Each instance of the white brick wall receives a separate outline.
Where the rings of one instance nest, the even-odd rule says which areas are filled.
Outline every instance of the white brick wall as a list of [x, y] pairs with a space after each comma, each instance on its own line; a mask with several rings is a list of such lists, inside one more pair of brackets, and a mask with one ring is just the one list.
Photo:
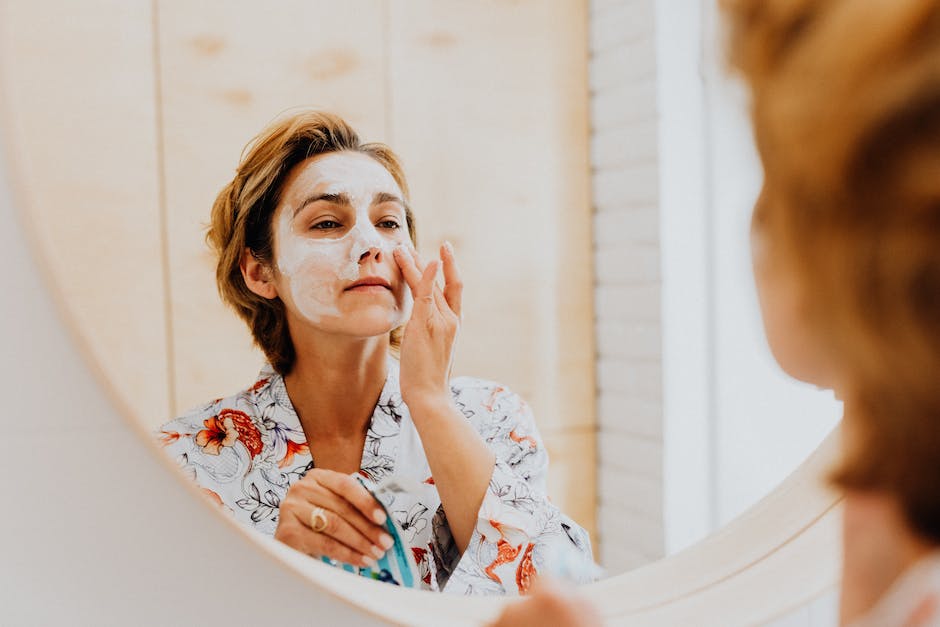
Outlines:
[[[663, 557], [671, 518], [687, 525], [690, 514], [704, 526], [710, 498], [707, 488], [692, 494], [684, 489], [699, 484], [663, 465], [665, 437], [698, 437], [685, 421], [672, 421], [669, 432], [664, 432], [663, 345], [663, 296], [662, 271], [661, 248], [668, 253], [677, 242], [660, 241], [661, 218], [681, 231], [665, 230], [667, 236], [698, 226], [675, 220], [675, 205], [683, 209], [682, 215], [699, 210], [671, 186], [661, 190], [660, 163], [669, 162], [670, 172], [688, 184], [680, 191], [694, 197], [699, 191], [671, 150], [689, 151], [689, 145], [674, 143], [670, 133], [701, 132], [701, 120], [675, 125], [676, 106], [681, 114], [691, 112], [684, 90], [667, 90], [661, 109], [657, 104], [657, 92], [672, 81], [696, 80], [696, 68], [690, 75], [686, 49], [677, 61], [660, 47], [661, 58], [657, 59], [657, 14], [661, 20], [659, 37], [685, 35], [702, 26], [688, 20], [679, 28], [662, 16], [685, 17], [680, 0], [674, 1], [664, 13], [657, 0], [590, 0], [591, 157], [594, 204], [595, 291], [598, 416], [597, 432], [599, 560], [611, 575]], [[772, 627], [825, 627], [837, 624], [838, 592], [831, 592], [768, 623]], [[664, 476], [679, 488], [683, 508], [669, 507], [676, 494], [664, 491]], [[691, 459], [684, 452], [680, 456], [693, 471], [707, 466], [708, 459]], [[701, 390], [682, 387], [682, 398], [694, 405]], [[685, 289], [682, 302], [696, 302], [694, 290]], [[691, 50], [700, 51], [701, 42], [692, 39]], [[683, 376], [699, 376], [696, 365]], [[676, 441], [668, 440], [674, 461]], [[669, 319], [671, 333], [677, 337], [674, 320]], [[673, 397], [670, 418], [678, 411]], [[688, 343], [680, 343], [679, 349], [689, 352]], [[706, 319], [698, 309], [690, 315]], [[695, 481], [706, 482], [698, 471]], [[671, 363], [671, 376], [678, 364]]]
[[659, 195], [654, 0], [592, 0], [590, 77], [592, 124], [591, 150], [594, 205], [595, 280], [598, 398], [598, 525], [601, 563], [614, 574], [663, 556], [662, 403], [662, 353], [660, 310]]

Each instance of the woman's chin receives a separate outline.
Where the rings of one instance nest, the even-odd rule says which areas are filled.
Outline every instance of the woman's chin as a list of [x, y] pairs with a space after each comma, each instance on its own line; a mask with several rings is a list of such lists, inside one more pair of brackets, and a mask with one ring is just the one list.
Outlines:
[[386, 335], [396, 328], [405, 323], [405, 317], [397, 310], [391, 311], [387, 308], [374, 307], [364, 311], [360, 309], [353, 313], [346, 314], [342, 318], [342, 326], [346, 328], [347, 334], [361, 338], [374, 337]]

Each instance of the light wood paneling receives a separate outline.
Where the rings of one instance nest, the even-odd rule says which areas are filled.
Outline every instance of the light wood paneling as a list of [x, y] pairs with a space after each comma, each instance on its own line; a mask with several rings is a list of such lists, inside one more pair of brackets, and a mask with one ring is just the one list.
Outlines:
[[17, 199], [25, 217], [35, 225], [36, 245], [71, 320], [81, 331], [87, 347], [138, 419], [153, 424], [169, 412], [159, 193], [151, 8], [148, 1], [99, 0], [78, 4], [62, 1], [37, 3], [26, 0], [9, 0], [0, 4], [0, 68], [4, 129]]
[[588, 170], [587, 8], [583, 2], [463, 2], [459, 0], [417, 0], [390, 4], [391, 137], [409, 169], [423, 248], [431, 250], [444, 238], [454, 241], [466, 279], [465, 322], [457, 366], [458, 372], [497, 379], [513, 387], [534, 405], [542, 429], [594, 426], [593, 333], [590, 214]]
[[215, 288], [214, 263], [203, 239], [212, 203], [219, 190], [232, 178], [243, 146], [279, 113], [298, 106], [314, 106], [337, 112], [353, 124], [364, 138], [384, 140], [385, 110], [383, 7], [382, 0], [328, 1], [288, 1], [273, 3], [212, 1], [195, 3], [179, 1], [161, 2], [159, 18], [163, 116], [166, 151], [166, 181], [170, 240], [169, 258], [175, 365], [175, 409], [176, 413], [216, 396], [233, 393], [251, 383], [264, 358], [253, 346], [245, 324], [221, 304]]
[[42, 11], [22, 1], [8, 4], [6, 68], [12, 78], [16, 145], [27, 145], [21, 181], [33, 197], [43, 248], [77, 322], [107, 374], [148, 426], [155, 426], [191, 406], [245, 387], [263, 361], [243, 323], [219, 302], [204, 233], [214, 195], [231, 179], [244, 144], [278, 113], [297, 106], [315, 106], [341, 113], [368, 140], [386, 141], [404, 157], [425, 252], [446, 238], [455, 243], [467, 284], [465, 324], [459, 349], [458, 372], [501, 381], [530, 401], [555, 457], [550, 479], [556, 503], [593, 531], [594, 402], [590, 214], [587, 148], [586, 6], [582, 3], [355, 0], [343, 2], [289, 0], [275, 4], [165, 1], [97, 5], [79, 15]]

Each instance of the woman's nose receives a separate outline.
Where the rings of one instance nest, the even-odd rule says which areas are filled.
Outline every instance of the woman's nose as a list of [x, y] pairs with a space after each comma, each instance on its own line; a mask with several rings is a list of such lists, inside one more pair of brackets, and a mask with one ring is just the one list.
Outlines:
[[378, 247], [373, 247], [369, 248], [361, 254], [359, 260], [359, 264], [369, 259], [370, 257], [374, 259], [375, 262], [382, 262], [382, 250]]

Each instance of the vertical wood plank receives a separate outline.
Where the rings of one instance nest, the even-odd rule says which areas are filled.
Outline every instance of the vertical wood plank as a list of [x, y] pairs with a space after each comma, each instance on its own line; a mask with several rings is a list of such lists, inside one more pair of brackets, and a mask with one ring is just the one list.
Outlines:
[[218, 191], [232, 178], [243, 146], [279, 113], [298, 106], [313, 106], [333, 111], [350, 121], [365, 139], [384, 140], [385, 92], [381, 0], [329, 1], [294, 0], [275, 3], [213, 1], [194, 3], [177, 0], [160, 3], [160, 48], [166, 154], [166, 186], [170, 240], [170, 275], [175, 366], [175, 413], [216, 396], [232, 393], [252, 382], [264, 358], [252, 345], [247, 326], [219, 302], [214, 277], [214, 263], [203, 239], [211, 206]]
[[[593, 320], [591, 254], [591, 212], [588, 163], [587, 10], [586, 2], [462, 2], [458, 0], [418, 0], [389, 3], [390, 136], [410, 175], [422, 249], [432, 253], [443, 238], [454, 242], [465, 278], [465, 318], [456, 372], [501, 380], [526, 397], [534, 407], [539, 424], [558, 443], [571, 436], [564, 450], [578, 449], [580, 462], [568, 457], [553, 466], [551, 484], [566, 489], [552, 497], [589, 529], [594, 527], [594, 438], [577, 435], [594, 429]], [[564, 474], [584, 480], [575, 487]]]
[[147, 1], [96, 0], [79, 5], [63, 1], [36, 3], [25, 0], [10, 0], [0, 4], [0, 69], [4, 130], [10, 149], [10, 162], [23, 211], [34, 227], [38, 252], [52, 277], [70, 322], [123, 401], [136, 412], [136, 418], [151, 423], [164, 418], [169, 410], [159, 196], [151, 4]]
[[[116, 388], [151, 426], [211, 396], [234, 391], [250, 381], [262, 359], [242, 323], [219, 303], [203, 232], [213, 198], [233, 172], [243, 145], [276, 114], [292, 106], [318, 106], [340, 112], [369, 139], [386, 140], [405, 157], [427, 249], [446, 237], [458, 246], [468, 283], [467, 320], [458, 370], [507, 382], [531, 401], [557, 461], [551, 482], [567, 494], [576, 476], [582, 504], [572, 511], [563, 492], [555, 498], [590, 529], [594, 522], [582, 495], [592, 494], [594, 454], [590, 433], [594, 425], [590, 277], [590, 208], [587, 187], [586, 8], [578, 3], [510, 3], [490, 1], [475, 7], [457, 2], [282, 2], [275, 10], [255, 4], [166, 2], [100, 3], [82, 15], [36, 9], [24, 1], [4, 4], [4, 74], [18, 89], [8, 91], [17, 164], [40, 230], [41, 246], [76, 320]], [[164, 172], [165, 223], [159, 209], [161, 167]], [[164, 300], [163, 262], [168, 267], [169, 303]], [[163, 223], [167, 226], [166, 259], [161, 258]], [[94, 210], [75, 211], [75, 198], [80, 199]]]

